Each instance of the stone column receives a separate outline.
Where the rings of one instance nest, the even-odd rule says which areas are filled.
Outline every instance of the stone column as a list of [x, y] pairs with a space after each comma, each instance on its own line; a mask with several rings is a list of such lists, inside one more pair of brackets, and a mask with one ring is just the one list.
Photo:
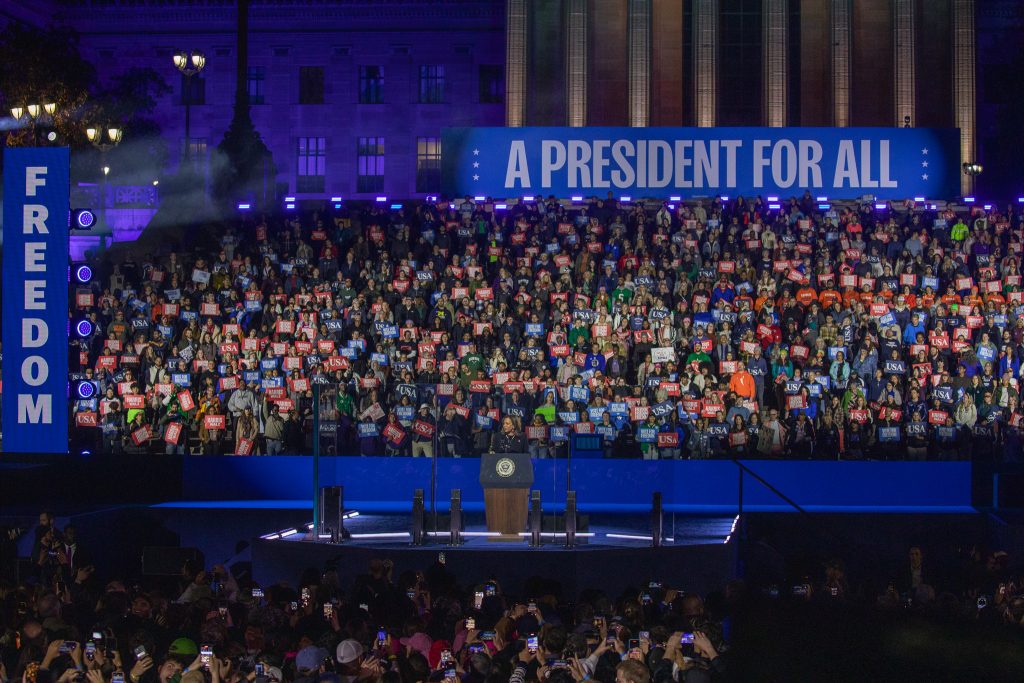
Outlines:
[[629, 0], [628, 11], [629, 98], [628, 107], [629, 126], [634, 127], [644, 127], [649, 126], [651, 93], [650, 81], [651, 73], [651, 22], [652, 0]]

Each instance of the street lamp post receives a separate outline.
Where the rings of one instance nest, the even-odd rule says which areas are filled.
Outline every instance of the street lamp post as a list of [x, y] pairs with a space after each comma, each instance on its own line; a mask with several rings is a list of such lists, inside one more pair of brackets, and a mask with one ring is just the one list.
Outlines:
[[183, 96], [185, 111], [185, 140], [184, 161], [189, 162], [191, 154], [190, 123], [190, 110], [192, 90], [192, 77], [201, 72], [205, 65], [205, 56], [200, 52], [177, 51], [173, 57], [174, 65], [186, 78]]
[[[106, 163], [106, 153], [119, 144], [123, 135], [123, 130], [117, 127], [108, 125], [104, 127], [91, 126], [86, 129], [86, 136], [90, 143], [100, 151], [102, 175], [101, 186], [101, 207], [102, 224], [105, 229], [110, 227], [106, 220], [107, 204], [107, 177], [110, 170]], [[105, 248], [106, 236], [100, 235], [100, 249]]]
[[40, 129], [43, 124], [43, 117], [48, 118], [50, 123], [53, 124], [53, 117], [56, 111], [56, 104], [52, 102], [48, 102], [41, 105], [36, 103], [30, 104], [24, 107], [18, 106], [12, 107], [10, 111], [13, 118], [20, 123], [25, 113], [27, 113], [31, 123], [34, 141], [36, 146], [40, 146]]

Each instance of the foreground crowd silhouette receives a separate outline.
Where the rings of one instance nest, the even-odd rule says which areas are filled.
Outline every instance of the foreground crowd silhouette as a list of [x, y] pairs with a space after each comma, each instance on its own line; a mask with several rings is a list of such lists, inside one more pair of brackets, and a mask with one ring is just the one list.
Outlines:
[[216, 234], [220, 249], [125, 255], [96, 263], [97, 278], [77, 291], [73, 319], [90, 318], [96, 330], [77, 348], [81, 369], [72, 379], [94, 382], [97, 397], [73, 401], [73, 448], [103, 451], [264, 454], [311, 452], [316, 415], [322, 453], [469, 456], [486, 452], [506, 417], [535, 457], [560, 457], [572, 432], [600, 435], [606, 457], [681, 458], [743, 457], [952, 459], [973, 457], [1016, 460], [1020, 453], [1020, 350], [1024, 339], [1021, 214], [1016, 207], [936, 208], [923, 204], [833, 205], [806, 195], [776, 204], [745, 198], [684, 203], [536, 200], [505, 205], [467, 199], [393, 209], [375, 204], [325, 212], [246, 217]]
[[[752, 635], [782, 613], [841, 625], [864, 611], [884, 633], [894, 624], [949, 623], [963, 639], [980, 628], [1014, 637], [1024, 625], [1024, 587], [1019, 569], [1005, 552], [975, 548], [940, 563], [913, 546], [904, 560], [852, 580], [839, 560], [828, 561], [811, 575], [793, 575], [790, 583], [755, 586], [736, 580], [703, 597], [659, 576], [611, 596], [599, 584], [572, 596], [550, 579], [535, 577], [516, 589], [504, 588], [498, 575], [458, 579], [442, 554], [429, 567], [397, 573], [389, 560], [372, 559], [367, 567], [328, 566], [305, 571], [296, 584], [254, 584], [249, 563], [204, 567], [187, 562], [178, 577], [140, 577], [133, 573], [99, 576], [89, 546], [81, 544], [73, 526], [58, 527], [51, 513], [43, 512], [35, 531], [3, 529], [4, 543], [21, 535], [32, 549], [18, 579], [5, 562], [0, 582], [0, 678], [18, 683], [121, 683], [289, 683], [538, 682], [660, 683], [768, 679], [765, 662], [812, 634], [809, 625], [769, 634], [761, 644]], [[995, 652], [1006, 644], [990, 638], [985, 662], [959, 658], [958, 670], [998, 669], [1006, 659]], [[863, 665], [845, 673], [861, 677], [883, 660], [853, 656]], [[885, 653], [888, 659], [914, 661], [913, 652], [902, 646]], [[846, 680], [848, 676], [826, 675], [829, 663], [820, 661], [813, 679]], [[783, 657], [782, 670], [794, 675], [798, 662]], [[796, 659], [818, 662], [812, 648]], [[451, 551], [448, 563], [464, 563], [459, 553]], [[1007, 669], [989, 680], [1020, 674]], [[731, 641], [743, 642], [748, 651], [738, 651]]]

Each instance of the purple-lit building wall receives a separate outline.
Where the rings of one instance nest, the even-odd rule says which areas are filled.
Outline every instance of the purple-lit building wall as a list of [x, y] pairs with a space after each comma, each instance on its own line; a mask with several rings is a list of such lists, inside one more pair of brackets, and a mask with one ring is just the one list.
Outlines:
[[[252, 120], [273, 156], [276, 169], [275, 196], [369, 198], [379, 195], [405, 198], [438, 192], [440, 130], [448, 125], [497, 126], [504, 125], [504, 2], [500, 0], [374, 0], [254, 1], [249, 12], [249, 80]], [[171, 60], [175, 50], [199, 50], [207, 57], [191, 108], [190, 134], [194, 162], [206, 173], [217, 162], [215, 149], [231, 121], [236, 84], [236, 3], [196, 0], [119, 2], [115, 0], [15, 0], [2, 3], [0, 26], [9, 21], [70, 26], [80, 34], [82, 55], [97, 66], [102, 78], [129, 67], [151, 67], [162, 75], [173, 90], [159, 102], [154, 118], [162, 128], [173, 166], [180, 162], [185, 143], [183, 93], [184, 81]]]

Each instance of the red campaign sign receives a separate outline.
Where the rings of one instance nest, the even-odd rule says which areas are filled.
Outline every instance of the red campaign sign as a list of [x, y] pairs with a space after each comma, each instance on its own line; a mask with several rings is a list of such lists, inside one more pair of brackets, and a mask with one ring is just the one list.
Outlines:
[[153, 386], [158, 394], [164, 396], [171, 396], [174, 389], [174, 385], [170, 383], [158, 383]]
[[[571, 350], [569, 344], [562, 344], [558, 345], [554, 345], [550, 347], [550, 353], [552, 357], [568, 357]], [[584, 360], [574, 363], [581, 366], [585, 360], [585, 353], [583, 359]]]
[[863, 424], [867, 423], [869, 416], [869, 411], [865, 409], [852, 409], [848, 411], [848, 416], [851, 421]]
[[493, 289], [491, 288], [478, 288], [475, 293], [475, 299], [485, 301], [489, 300], [493, 300], [494, 296]]
[[797, 253], [802, 254], [809, 254], [812, 252], [812, 248], [810, 244], [804, 243], [798, 243], [796, 246]]
[[234, 323], [222, 324], [222, 335], [227, 336], [232, 335], [236, 337], [240, 335], [240, 326]]
[[318, 351], [322, 354], [333, 354], [335, 350], [335, 341], [328, 339], [321, 339], [317, 341], [317, 345]]
[[702, 405], [700, 413], [701, 417], [711, 418], [715, 418], [719, 412], [724, 412], [724, 405], [717, 403], [706, 403]]
[[748, 439], [748, 435], [746, 431], [742, 431], [738, 432], [729, 432], [728, 441], [730, 446], [741, 446], [746, 444]]
[[960, 277], [955, 280], [955, 286], [956, 290], [969, 290], [973, 285], [973, 279], [970, 277]]
[[997, 293], [1001, 291], [1001, 282], [998, 280], [993, 280], [982, 283], [982, 290], [986, 293]]
[[1013, 292], [1008, 292], [1007, 297], [1008, 302], [1017, 304], [1024, 303], [1024, 292], [1018, 291]]
[[237, 343], [222, 343], [219, 348], [221, 356], [229, 354], [236, 356], [239, 355], [239, 347]]
[[786, 276], [788, 280], [798, 283], [802, 282], [804, 279], [804, 275], [799, 271], [795, 269], [788, 270], [787, 276]]
[[933, 332], [929, 339], [931, 346], [932, 346], [938, 349], [944, 349], [949, 348], [950, 345], [948, 333], [937, 334]]
[[669, 383], [663, 382], [659, 385], [659, 389], [663, 389], [668, 397], [677, 397], [681, 395], [681, 389], [679, 383]]
[[454, 384], [448, 383], [443, 383], [436, 386], [436, 394], [439, 396], [452, 396], [454, 392]]
[[177, 422], [171, 422], [165, 429], [163, 440], [167, 443], [174, 445], [178, 445], [182, 431], [182, 425]]
[[435, 426], [422, 420], [414, 420], [412, 427], [414, 433], [425, 438], [432, 438], [435, 431]]
[[410, 282], [407, 280], [397, 279], [393, 279], [392, 284], [393, 288], [400, 293], [404, 293], [408, 290], [410, 286]]
[[738, 371], [739, 363], [733, 360], [734, 361], [720, 361], [719, 366], [719, 370], [721, 374], [732, 374]]
[[670, 432], [659, 432], [657, 435], [657, 445], [661, 448], [675, 448], [679, 446], [679, 436], [677, 432], [672, 431]]
[[710, 353], [713, 349], [713, 343], [711, 339], [703, 339], [698, 342], [699, 349], [706, 353]]
[[275, 403], [279, 413], [288, 413], [292, 411], [294, 407], [294, 402], [290, 399], [282, 399], [275, 401]]
[[718, 271], [722, 273], [731, 273], [735, 272], [736, 265], [735, 261], [722, 261], [718, 263]]
[[215, 303], [202, 303], [200, 309], [200, 314], [204, 316], [215, 316], [219, 315], [219, 305]]
[[490, 257], [500, 257], [502, 253], [502, 248], [498, 246], [489, 246], [487, 249], [487, 255]]
[[294, 321], [290, 320], [278, 320], [276, 324], [276, 331], [281, 334], [292, 334], [295, 328]]
[[630, 408], [630, 421], [640, 421], [645, 420], [649, 417], [650, 406], [634, 406]]
[[913, 357], [917, 357], [918, 354], [923, 352], [923, 353], [927, 354], [928, 350], [928, 344], [912, 344], [910, 347], [910, 352]]
[[76, 414], [76, 426], [81, 427], [98, 427], [98, 417], [96, 412], [90, 411], [80, 412]]
[[936, 425], [944, 425], [948, 416], [948, 412], [941, 410], [929, 410], [927, 419], [929, 424]]
[[180, 309], [179, 304], [166, 303], [161, 306], [163, 315], [175, 317], [179, 315]]
[[468, 287], [453, 287], [451, 290], [451, 299], [462, 299], [468, 297], [469, 291]]
[[243, 438], [239, 440], [237, 451], [237, 455], [247, 456], [252, 454], [254, 446], [254, 442], [250, 439]]
[[224, 377], [220, 378], [220, 391], [238, 390], [239, 386], [239, 381], [237, 376], [231, 376], [229, 377]]
[[586, 364], [586, 353], [577, 351], [573, 355], [573, 364], [582, 367]]
[[326, 231], [322, 230], [314, 230], [311, 234], [311, 240], [316, 241], [326, 241], [327, 237]]
[[94, 295], [90, 292], [76, 292], [76, 305], [80, 308], [94, 307]]
[[591, 422], [584, 423], [582, 422], [578, 422], [574, 424], [573, 423], [572, 427], [575, 433], [582, 434], [593, 434], [597, 425]]
[[183, 411], [187, 411], [192, 410], [195, 406], [194, 400], [191, 394], [188, 390], [182, 390], [176, 395], [180, 406]]
[[287, 370], [301, 369], [301, 358], [297, 356], [287, 356], [282, 359], [282, 369]]
[[548, 426], [526, 426], [526, 436], [528, 440], [539, 440], [546, 439], [548, 434]]
[[151, 434], [149, 426], [145, 425], [131, 433], [131, 437], [136, 446], [139, 446], [150, 438]]
[[273, 401], [287, 398], [287, 389], [284, 387], [268, 387], [265, 391], [267, 399]]
[[272, 351], [275, 356], [283, 356], [287, 351], [287, 345], [283, 342], [273, 342], [271, 348]]
[[[983, 316], [977, 315], [968, 315], [965, 320], [966, 327], [970, 329], [975, 329], [980, 328], [983, 324], [984, 320]], [[956, 328], [958, 331], [964, 328]]]
[[552, 292], [549, 296], [549, 303], [568, 302], [568, 292]]
[[791, 348], [791, 357], [795, 359], [805, 359], [809, 357], [809, 347], [802, 345], [793, 345]]
[[117, 383], [117, 394], [121, 396], [128, 394], [131, 390], [131, 382], [123, 381]]
[[777, 260], [773, 262], [773, 272], [786, 272], [789, 268], [789, 260]]
[[526, 239], [526, 234], [521, 232], [517, 232], [511, 235], [510, 240], [511, 244], [516, 245], [521, 245], [525, 243]]
[[522, 382], [506, 382], [503, 386], [504, 394], [511, 394], [516, 392], [523, 393], [525, 390], [525, 384]]
[[288, 380], [289, 385], [291, 392], [304, 392], [309, 390], [310, 386], [309, 380], [306, 378], [300, 378], [296, 379], [292, 379]]
[[308, 341], [296, 341], [294, 345], [296, 352], [303, 355], [307, 355], [312, 353], [313, 349], [313, 344]]
[[397, 445], [405, 438], [405, 431], [400, 427], [395, 424], [387, 424], [382, 431], [382, 435], [391, 443]]
[[117, 357], [112, 355], [98, 356], [96, 365], [97, 369], [101, 369], [113, 371], [117, 366]]
[[486, 334], [492, 330], [492, 326], [490, 322], [474, 322], [473, 328], [474, 330], [474, 335], [480, 336]]
[[862, 288], [866, 286], [869, 290], [873, 290], [875, 286], [875, 279], [867, 277], [860, 277], [859, 283]]
[[221, 430], [225, 429], [226, 423], [226, 417], [223, 415], [205, 415], [203, 423], [204, 427], [208, 430]]
[[745, 353], [752, 354], [757, 350], [761, 348], [759, 344], [755, 342], [741, 341], [740, 344], [740, 350]]
[[592, 242], [587, 244], [587, 248], [589, 252], [594, 253], [601, 253], [603, 250], [603, 244], [598, 242]]
[[361, 388], [367, 389], [371, 389], [378, 388], [379, 384], [379, 380], [375, 377], [369, 377], [365, 378], [360, 378], [360, 384]]
[[138, 355], [132, 354], [123, 354], [120, 359], [120, 363], [123, 365], [138, 365], [140, 362]]
[[807, 409], [806, 399], [801, 393], [796, 395], [787, 396], [787, 408], [792, 410]]
[[883, 303], [872, 303], [869, 308], [870, 315], [875, 317], [879, 317], [884, 315], [888, 312], [888, 308], [887, 304]]
[[491, 389], [491, 384], [490, 380], [472, 380], [469, 385], [469, 391], [472, 393], [489, 393]]
[[126, 409], [143, 409], [145, 404], [145, 398], [143, 395], [135, 394], [128, 394], [124, 396], [124, 405]]
[[857, 287], [858, 276], [854, 275], [845, 274], [840, 276], [840, 287]]
[[905, 273], [900, 275], [899, 281], [901, 286], [908, 286], [912, 287], [916, 286], [917, 282], [917, 276], [914, 274], [909, 274]]

